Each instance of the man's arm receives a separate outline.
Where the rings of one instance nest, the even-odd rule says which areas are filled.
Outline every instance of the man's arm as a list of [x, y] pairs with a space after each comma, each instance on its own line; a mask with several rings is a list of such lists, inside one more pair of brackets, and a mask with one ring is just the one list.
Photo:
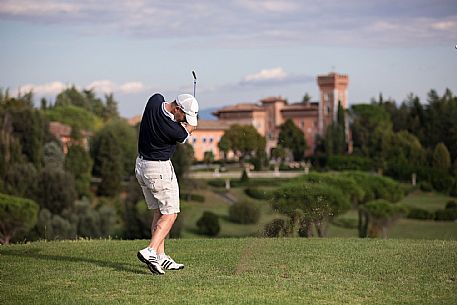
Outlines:
[[192, 126], [186, 123], [181, 123], [184, 128], [186, 129], [189, 134], [193, 134], [191, 133], [197, 129], [197, 127], [196, 126]]

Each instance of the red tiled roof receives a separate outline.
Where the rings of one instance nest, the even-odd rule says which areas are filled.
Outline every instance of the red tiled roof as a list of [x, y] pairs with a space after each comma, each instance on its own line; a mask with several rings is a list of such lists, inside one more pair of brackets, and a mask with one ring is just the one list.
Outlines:
[[53, 121], [49, 123], [49, 129], [50, 133], [57, 137], [68, 136], [68, 138], [71, 134], [71, 128], [70, 126], [56, 121]]
[[197, 130], [225, 130], [229, 128], [231, 126], [227, 122], [215, 120], [203, 120], [201, 118], [198, 122]]
[[227, 106], [214, 112], [213, 114], [218, 115], [219, 113], [226, 112], [234, 112], [253, 111], [266, 111], [264, 108], [256, 104], [250, 103], [239, 103], [239, 104]]

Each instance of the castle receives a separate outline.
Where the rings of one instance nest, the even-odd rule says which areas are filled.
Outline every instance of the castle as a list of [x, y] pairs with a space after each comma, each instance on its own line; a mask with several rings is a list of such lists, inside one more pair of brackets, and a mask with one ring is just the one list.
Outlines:
[[316, 135], [324, 136], [327, 127], [337, 119], [338, 103], [346, 110], [348, 105], [348, 93], [347, 89], [349, 81], [348, 75], [338, 74], [333, 72], [326, 75], [320, 75], [316, 78], [320, 93], [319, 101], [305, 101], [289, 104], [283, 97], [270, 97], [261, 99], [259, 103], [244, 103], [224, 107], [213, 113], [219, 120], [200, 120], [198, 128], [192, 135], [189, 140], [194, 149], [194, 156], [196, 160], [203, 160], [205, 152], [211, 151], [216, 160], [222, 157], [217, 145], [225, 130], [234, 124], [244, 124], [254, 126], [260, 134], [266, 138], [267, 142], [266, 150], [268, 154], [277, 146], [280, 125], [290, 118], [299, 129], [304, 133], [307, 145], [306, 156], [312, 155], [316, 146]]

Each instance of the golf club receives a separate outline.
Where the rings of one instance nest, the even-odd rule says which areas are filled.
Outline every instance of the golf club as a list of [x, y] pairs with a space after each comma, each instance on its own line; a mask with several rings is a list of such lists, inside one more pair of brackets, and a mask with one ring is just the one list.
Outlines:
[[196, 76], [195, 71], [192, 71], [192, 73], [194, 80], [194, 88], [193, 95], [195, 98], [196, 83], [196, 78], [197, 80]]

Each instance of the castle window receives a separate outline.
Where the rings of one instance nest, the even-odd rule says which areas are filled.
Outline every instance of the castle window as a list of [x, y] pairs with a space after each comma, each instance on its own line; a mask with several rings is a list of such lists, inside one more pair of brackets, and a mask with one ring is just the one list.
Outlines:
[[203, 137], [202, 141], [204, 145], [206, 142], [206, 137]]
[[210, 137], [209, 139], [209, 143], [212, 144], [213, 142], [213, 137]]
[[197, 139], [195, 136], [192, 140], [193, 144], [196, 144], [197, 140]]

